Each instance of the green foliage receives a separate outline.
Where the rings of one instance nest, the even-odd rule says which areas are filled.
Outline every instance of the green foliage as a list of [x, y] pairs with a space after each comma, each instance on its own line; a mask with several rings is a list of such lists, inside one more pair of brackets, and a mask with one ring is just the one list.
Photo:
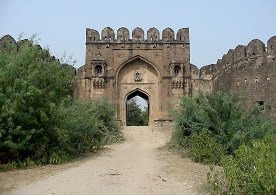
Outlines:
[[26, 44], [21, 43], [19, 51], [10, 52], [2, 51], [0, 54], [0, 140], [0, 163], [6, 163], [12, 161], [20, 161], [27, 158], [36, 159], [40, 159], [51, 150], [50, 148], [59, 146], [60, 135], [59, 128], [60, 124], [59, 105], [63, 99], [70, 95], [71, 91], [71, 81], [72, 77], [70, 72], [62, 67], [58, 62], [50, 60], [45, 56], [45, 51], [36, 46], [31, 42], [26, 42]]
[[123, 137], [118, 127], [113, 118], [114, 112], [111, 105], [104, 101], [96, 101], [94, 102], [76, 102], [72, 105], [64, 109], [65, 114], [66, 113], [64, 121], [64, 129], [66, 129], [69, 139], [69, 149], [71, 154], [75, 155], [79, 155], [84, 153], [96, 151], [107, 143], [119, 141]]
[[86, 103], [76, 102], [72, 100], [71, 95], [72, 94], [71, 83], [73, 78], [72, 67], [67, 65], [63, 66], [57, 61], [51, 58], [48, 51], [40, 48], [31, 41], [21, 41], [18, 48], [14, 50], [0, 50], [0, 169], [5, 170], [17, 167], [28, 166], [34, 164], [41, 164], [50, 163], [57, 164], [68, 161], [72, 158], [87, 152], [95, 151], [107, 143], [120, 140], [122, 136], [113, 118], [114, 111], [111, 105], [104, 101]]
[[221, 92], [208, 95], [200, 95], [194, 98], [184, 98], [180, 109], [175, 113], [176, 128], [173, 134], [171, 143], [175, 146], [182, 148], [186, 148], [194, 159], [201, 162], [218, 164], [222, 165], [224, 172], [212, 167], [211, 171], [208, 175], [208, 181], [212, 189], [213, 194], [276, 194], [276, 187], [275, 183], [276, 179], [276, 158], [275, 125], [263, 114], [259, 108], [255, 107], [248, 109], [244, 108], [242, 99], [236, 96], [228, 95]]
[[275, 140], [276, 138], [276, 134], [272, 135], [267, 135], [264, 139], [253, 141], [251, 145], [241, 145], [239, 149], [236, 150], [233, 156], [231, 155], [223, 158], [222, 163], [224, 170], [224, 174], [217, 171], [211, 170], [208, 180], [212, 187], [213, 192], [217, 194], [225, 193], [230, 194], [276, 194], [276, 144]]
[[217, 164], [221, 161], [220, 160], [224, 155], [224, 151], [222, 145], [217, 142], [212, 136], [210, 131], [204, 129], [198, 133], [193, 133], [190, 138], [189, 141], [189, 145], [188, 149], [190, 154], [195, 161], [198, 162], [209, 163], [213, 163]]
[[176, 127], [172, 137], [172, 142], [176, 146], [189, 148], [189, 140], [192, 134], [202, 131], [202, 129], [206, 129], [210, 132], [210, 136], [214, 138], [225, 149], [227, 154], [231, 154], [242, 144], [249, 144], [252, 139], [259, 139], [264, 137], [267, 132], [275, 132], [275, 125], [263, 115], [259, 109], [255, 107], [248, 110], [244, 108], [242, 99], [236, 96], [230, 95], [220, 92], [212, 94], [206, 95], [201, 94], [197, 97], [193, 98], [184, 97], [182, 101], [181, 107], [175, 114]]
[[147, 126], [148, 125], [149, 117], [149, 112], [148, 107], [145, 107], [144, 111], [143, 109], [142, 112], [142, 116], [143, 126]]
[[137, 103], [135, 98], [133, 98], [129, 100], [127, 104], [127, 126], [144, 126], [148, 125], [148, 110], [142, 111], [140, 107]]

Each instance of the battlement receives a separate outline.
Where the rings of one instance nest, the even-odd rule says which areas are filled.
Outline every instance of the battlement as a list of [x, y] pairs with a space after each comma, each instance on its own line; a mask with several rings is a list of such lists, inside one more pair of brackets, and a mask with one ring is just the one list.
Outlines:
[[199, 91], [205, 91], [210, 92], [223, 91], [228, 93], [237, 94], [244, 97], [246, 99], [245, 106], [261, 105], [263, 110], [276, 121], [276, 92], [275, 88], [276, 82], [276, 73], [275, 69], [276, 65], [276, 36], [272, 36], [267, 42], [267, 46], [261, 41], [257, 39], [252, 40], [246, 45], [239, 45], [234, 49], [229, 49], [227, 53], [222, 56], [222, 58], [217, 60], [216, 64], [211, 64], [198, 69], [194, 66], [192, 66], [192, 73], [193, 93], [194, 95]]
[[251, 40], [247, 45], [248, 46], [243, 45], [239, 45], [234, 49], [229, 49], [227, 53], [222, 56], [222, 58], [217, 60], [216, 64], [207, 65], [200, 68], [199, 73], [200, 77], [204, 78], [205, 77], [215, 77], [219, 74], [223, 73], [225, 71], [235, 67], [241, 66], [241, 65], [245, 66], [250, 62], [263, 64], [264, 58], [266, 62], [274, 61], [275, 60], [276, 52], [276, 36], [272, 36], [267, 42], [267, 48], [264, 43], [258, 39]]
[[138, 27], [132, 30], [132, 35], [130, 38], [130, 33], [128, 29], [124, 27], [118, 28], [116, 36], [114, 30], [110, 27], [106, 27], [102, 30], [101, 34], [96, 30], [88, 28], [86, 30], [86, 42], [87, 44], [92, 43], [121, 43], [126, 42], [131, 43], [131, 42], [135, 43], [139, 43], [143, 42], [148, 43], [189, 43], [189, 28], [182, 28], [177, 31], [176, 35], [175, 37], [175, 33], [171, 28], [167, 28], [162, 31], [161, 38], [159, 30], [153, 27], [147, 30], [147, 32], [146, 37], [143, 29]]

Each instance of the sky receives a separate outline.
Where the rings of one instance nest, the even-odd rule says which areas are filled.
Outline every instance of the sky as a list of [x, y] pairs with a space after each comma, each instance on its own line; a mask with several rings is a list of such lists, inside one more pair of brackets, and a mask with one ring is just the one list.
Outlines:
[[239, 44], [247, 45], [250, 40], [257, 38], [261, 40], [266, 44], [267, 40], [276, 34], [276, 0], [184, 0], [141, 0], [137, 1], [125, 0], [86, 1], [82, 0], [75, 1], [69, 0], [0, 0], [0, 37], [10, 33], [17, 40], [21, 34], [25, 38], [29, 38], [35, 35], [42, 47], [48, 47], [53, 55], [60, 59], [65, 55], [72, 58], [71, 62], [76, 61], [75, 68], [84, 65], [85, 59], [85, 32], [86, 28], [92, 28], [101, 31], [104, 27], [108, 26], [112, 27], [115, 31], [122, 26], [127, 27], [131, 32], [135, 27], [139, 27], [143, 28], [145, 32], [152, 27], [156, 27], [160, 32], [167, 27], [172, 28], [175, 32], [179, 29], [185, 27], [190, 27], [190, 50], [191, 62], [199, 67], [214, 63], [225, 53], [231, 48], [235, 48]]

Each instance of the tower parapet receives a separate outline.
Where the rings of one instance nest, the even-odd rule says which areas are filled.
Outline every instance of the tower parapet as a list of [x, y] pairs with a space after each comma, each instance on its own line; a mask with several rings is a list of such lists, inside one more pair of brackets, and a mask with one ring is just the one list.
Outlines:
[[142, 28], [138, 27], [134, 28], [132, 31], [132, 35], [130, 38], [130, 32], [127, 28], [123, 27], [122, 27], [117, 30], [117, 34], [115, 36], [114, 30], [110, 27], [105, 27], [102, 31], [100, 37], [100, 33], [96, 30], [88, 28], [86, 30], [86, 43], [98, 43], [109, 42], [113, 43], [132, 42], [134, 43], [137, 42], [141, 43], [142, 42], [148, 43], [153, 42], [160, 42], [158, 43], [167, 42], [175, 42], [177, 43], [182, 42], [189, 43], [189, 28], [182, 28], [178, 30], [176, 36], [175, 35], [174, 31], [170, 28], [166, 28], [162, 31], [162, 35], [160, 37], [160, 31], [154, 27], [151, 28], [146, 31], [146, 38], [145, 36], [145, 32]]

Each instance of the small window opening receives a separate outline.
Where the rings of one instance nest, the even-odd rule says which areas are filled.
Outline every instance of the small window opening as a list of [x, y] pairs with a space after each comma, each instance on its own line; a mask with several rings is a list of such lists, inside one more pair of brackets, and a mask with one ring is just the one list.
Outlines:
[[107, 40], [107, 37], [105, 35], [104, 39]]
[[245, 79], [245, 84], [247, 84], [247, 79]]
[[273, 61], [275, 58], [272, 58]]
[[94, 41], [96, 41], [96, 37], [94, 37]]
[[98, 76], [102, 75], [103, 71], [103, 69], [101, 65], [97, 65], [95, 68], [95, 72], [97, 76]]
[[253, 51], [253, 55], [256, 55], [255, 51], [254, 53]]
[[255, 80], [256, 84], [258, 82], [258, 78], [256, 76]]
[[271, 81], [270, 80], [269, 76], [268, 78], [267, 76], [267, 82]]
[[174, 75], [177, 76], [179, 75], [180, 71], [180, 66], [175, 66], [174, 69]]

